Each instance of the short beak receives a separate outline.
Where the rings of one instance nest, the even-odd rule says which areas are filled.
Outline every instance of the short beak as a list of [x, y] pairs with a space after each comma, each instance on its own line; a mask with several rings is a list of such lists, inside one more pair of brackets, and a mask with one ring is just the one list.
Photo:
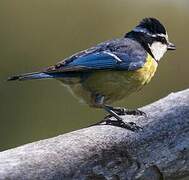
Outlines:
[[176, 47], [173, 43], [169, 42], [168, 41], [167, 48], [169, 50], [176, 50]]

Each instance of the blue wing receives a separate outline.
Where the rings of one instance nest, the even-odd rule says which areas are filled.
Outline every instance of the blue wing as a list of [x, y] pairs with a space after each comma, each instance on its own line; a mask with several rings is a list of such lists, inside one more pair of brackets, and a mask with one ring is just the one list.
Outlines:
[[115, 70], [126, 70], [130, 71], [131, 70], [135, 70], [139, 68], [143, 67], [143, 66], [145, 62], [145, 57], [143, 56], [136, 56], [130, 55], [126, 53], [112, 52], [104, 51], [100, 51], [102, 52], [96, 52], [88, 54], [86, 54], [75, 59], [71, 61], [66, 62], [64, 65], [57, 68], [50, 72], [67, 72], [80, 71], [99, 70], [104, 70], [108, 69]]
[[60, 62], [54, 66], [51, 67], [46, 70], [45, 73], [50, 73], [73, 72], [80, 72], [84, 71], [101, 70], [126, 70], [130, 71], [138, 69], [142, 67], [145, 63], [147, 54], [143, 47], [137, 42], [131, 39], [125, 38], [121, 39], [120, 39], [108, 41], [86, 50], [80, 52]]

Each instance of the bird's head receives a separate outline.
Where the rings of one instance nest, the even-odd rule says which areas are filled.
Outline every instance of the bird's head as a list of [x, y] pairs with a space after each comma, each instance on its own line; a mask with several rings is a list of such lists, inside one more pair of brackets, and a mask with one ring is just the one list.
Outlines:
[[168, 50], [174, 50], [176, 49], [174, 44], [170, 42], [169, 41], [167, 32], [165, 28], [157, 19], [153, 18], [145, 18], [131, 31], [124, 36], [130, 38], [137, 40], [145, 49], [148, 53], [152, 55], [155, 60], [158, 61], [163, 57], [164, 53]]

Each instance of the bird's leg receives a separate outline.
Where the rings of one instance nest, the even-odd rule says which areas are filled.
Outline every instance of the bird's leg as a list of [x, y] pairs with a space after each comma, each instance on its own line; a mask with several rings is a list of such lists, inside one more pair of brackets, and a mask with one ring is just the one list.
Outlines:
[[145, 112], [142, 111], [137, 109], [133, 110], [128, 109], [120, 107], [114, 107], [108, 106], [108, 107], [119, 115], [130, 115], [141, 116], [145, 116], [146, 117], [147, 116]]
[[134, 131], [142, 129], [142, 128], [136, 125], [135, 123], [131, 122], [124, 122], [122, 118], [112, 109], [112, 107], [104, 105], [102, 105], [102, 108], [106, 111], [112, 116], [110, 117], [113, 117], [118, 121], [112, 120], [106, 116], [104, 120], [104, 124], [105, 123], [108, 125], [112, 125], [128, 129]]
[[[142, 128], [138, 126], [135, 123], [131, 122], [124, 122], [122, 118], [116, 113], [116, 110], [114, 111], [113, 107], [106, 105], [104, 105], [104, 96], [103, 96], [99, 94], [95, 94], [95, 103], [96, 107], [102, 108], [107, 112], [111, 115], [110, 116], [106, 116], [103, 120], [97, 123], [92, 125], [92, 126], [95, 125], [111, 125], [115, 126], [120, 127], [134, 131], [139, 130]], [[109, 117], [114, 117], [116, 120], [109, 119], [111, 118]]]

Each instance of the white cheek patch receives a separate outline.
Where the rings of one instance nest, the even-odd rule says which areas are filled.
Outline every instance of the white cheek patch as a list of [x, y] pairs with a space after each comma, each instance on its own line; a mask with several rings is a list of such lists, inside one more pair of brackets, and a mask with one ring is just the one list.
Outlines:
[[165, 44], [160, 43], [162, 42], [155, 42], [150, 46], [149, 44], [149, 47], [155, 59], [158, 61], [162, 58], [164, 54], [167, 50], [167, 45]]

